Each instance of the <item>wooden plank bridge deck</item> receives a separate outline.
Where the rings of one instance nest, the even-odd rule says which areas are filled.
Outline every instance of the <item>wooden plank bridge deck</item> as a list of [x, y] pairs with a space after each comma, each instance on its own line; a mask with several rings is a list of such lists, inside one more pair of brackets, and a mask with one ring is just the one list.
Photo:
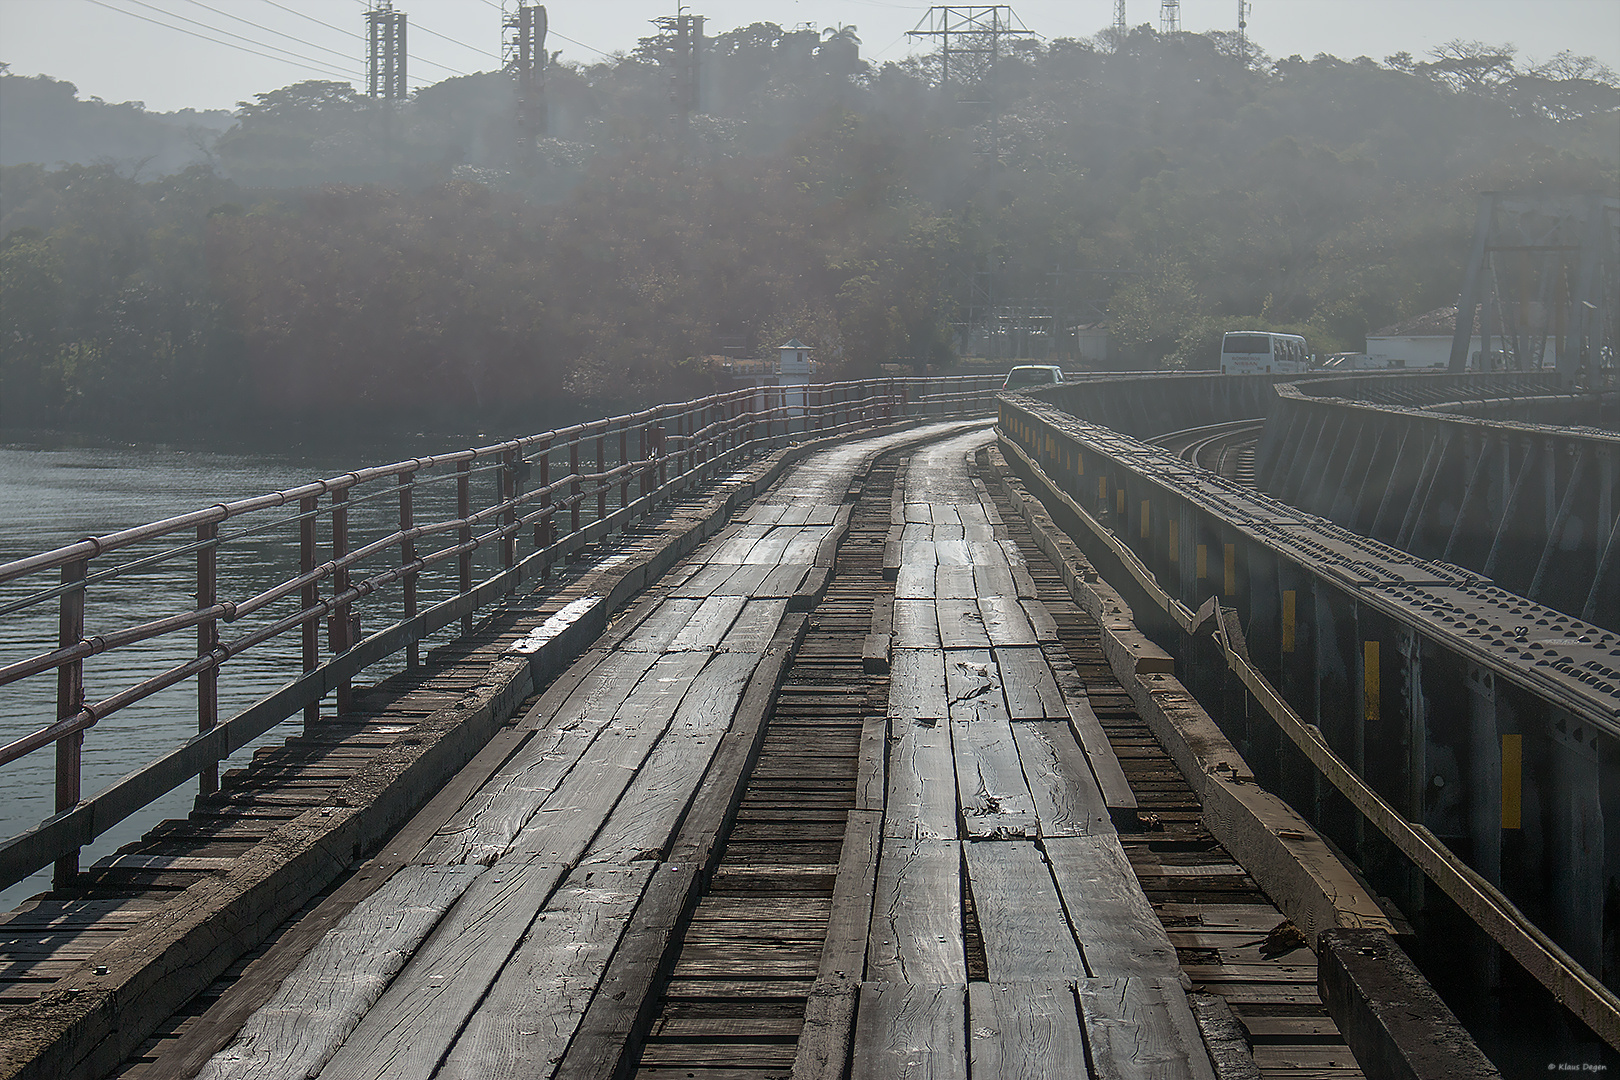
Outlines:
[[[1360, 1077], [1317, 994], [1314, 955], [1271, 931], [1287, 920], [1204, 828], [1197, 798], [1110, 668], [1100, 636], [997, 479], [987, 428], [957, 425], [856, 440], [811, 456], [645, 592], [372, 856], [290, 918], [111, 1072], [122, 1077], [694, 1077], [1195, 1077]], [[593, 590], [600, 566], [656, 539], [657, 527], [629, 536], [598, 565], [586, 560], [417, 670], [355, 693], [355, 709], [259, 755], [193, 812], [86, 872], [79, 889], [38, 898], [0, 924], [0, 1005], [16, 1014], [247, 852], [287, 820], [329, 804], [361, 763], [386, 750]]]

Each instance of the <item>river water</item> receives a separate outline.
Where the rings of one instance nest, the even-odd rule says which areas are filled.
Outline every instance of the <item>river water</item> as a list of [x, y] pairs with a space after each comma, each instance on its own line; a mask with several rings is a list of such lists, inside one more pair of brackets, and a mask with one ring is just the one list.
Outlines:
[[[402, 440], [341, 450], [300, 448], [221, 452], [154, 445], [74, 442], [54, 435], [0, 435], [0, 562], [133, 525], [371, 465], [458, 448], [488, 440]], [[195, 682], [190, 680], [117, 713], [85, 734], [82, 789], [87, 796], [182, 743], [196, 732]], [[193, 562], [180, 558], [132, 573], [87, 592], [87, 629], [94, 633], [101, 613], [118, 612], [118, 625], [190, 607], [195, 586]], [[55, 754], [48, 746], [0, 770], [0, 833], [11, 837], [52, 813]], [[283, 684], [298, 667], [296, 636], [249, 651], [227, 663], [220, 676], [219, 716], [224, 719]], [[94, 658], [86, 664], [86, 699], [94, 701], [184, 658], [196, 635], [187, 632]], [[221, 552], [220, 578], [259, 588], [297, 573], [298, 549], [290, 536], [269, 536]], [[0, 742], [9, 741], [54, 719], [54, 678], [47, 674], [0, 688]], [[57, 632], [54, 602], [0, 617], [0, 665], [53, 646]], [[135, 839], [160, 820], [186, 815], [196, 794], [192, 781], [112, 829], [83, 853], [83, 866]], [[0, 912], [48, 886], [48, 871], [0, 892]], [[280, 741], [297, 730], [300, 714], [258, 740]], [[21, 583], [0, 584], [0, 608], [25, 592]], [[250, 746], [231, 759], [238, 764], [251, 754]], [[25, 591], [38, 590], [43, 580], [35, 577]], [[454, 496], [442, 486], [436, 496]]]

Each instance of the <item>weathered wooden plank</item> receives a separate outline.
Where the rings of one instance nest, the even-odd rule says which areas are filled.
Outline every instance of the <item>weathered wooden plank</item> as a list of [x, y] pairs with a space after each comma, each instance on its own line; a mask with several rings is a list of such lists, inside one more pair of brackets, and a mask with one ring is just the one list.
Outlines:
[[[1046, 605], [1038, 599], [1023, 599], [1019, 602], [1029, 620], [1038, 641], [1044, 644], [1058, 644], [1060, 640], [1057, 624]], [[1012, 591], [1004, 595], [1016, 595]]]
[[661, 656], [622, 704], [612, 720], [516, 836], [499, 851], [493, 845], [473, 850], [477, 861], [487, 862], [509, 850], [533, 851], [550, 860], [571, 864], [579, 859], [670, 722], [688, 687], [708, 658], [708, 653], [669, 653]]
[[1063, 896], [1089, 972], [1094, 976], [1137, 975], [1179, 979], [1181, 970], [1174, 948], [1140, 886], [1115, 835], [1050, 838], [1044, 845], [1059, 892]]
[[[784, 557], [790, 545], [807, 529], [803, 525], [775, 526], [769, 533], [755, 543], [743, 561], [749, 562], [773, 564], [788, 561]], [[821, 533], [820, 529], [812, 529], [815, 539], [819, 540]], [[801, 561], [810, 562], [812, 558], [806, 558]]]
[[564, 875], [566, 867], [518, 856], [500, 860], [471, 886], [429, 936], [328, 1062], [321, 1075], [332, 1080], [427, 1080], [516, 947]]
[[[974, 547], [975, 561], [972, 569], [975, 597], [995, 596], [1016, 599], [1016, 583], [1003, 556], [992, 561], [979, 561], [977, 546]], [[994, 556], [1000, 556], [999, 546], [994, 546]]]
[[769, 567], [751, 596], [755, 599], [780, 598], [789, 598], [798, 593], [813, 567], [810, 563], [786, 563]]
[[317, 1074], [379, 996], [410, 954], [461, 894], [486, 870], [481, 866], [410, 866], [399, 869], [388, 882], [359, 904], [305, 957], [270, 1001], [250, 1015], [236, 1040], [211, 1058], [198, 1076], [203, 1080], [303, 1080]]
[[[939, 537], [939, 526], [936, 526], [936, 533], [933, 543], [934, 559], [941, 566], [971, 567], [973, 561], [966, 543], [959, 535], [952, 537]], [[960, 535], [960, 528], [955, 531]]]
[[857, 765], [853, 808], [882, 811], [885, 807], [887, 791], [887, 751], [889, 736], [889, 721], [887, 716], [868, 716], [863, 723], [861, 738], [857, 754]]
[[692, 613], [686, 624], [664, 647], [668, 652], [702, 650], [711, 650], [717, 647], [747, 603], [746, 598], [739, 596], [717, 596], [704, 599], [697, 610]]
[[720, 642], [718, 648], [720, 652], [761, 654], [770, 643], [788, 610], [788, 601], [785, 597], [746, 601], [735, 621]]
[[708, 561], [726, 563], [745, 563], [753, 561], [767, 562], [771, 560], [754, 560], [750, 558], [751, 550], [759, 543], [774, 529], [774, 525], [749, 523], [740, 527], [736, 533], [724, 539], [716, 538], [717, 542], [713, 543], [708, 554]]
[[950, 720], [952, 747], [962, 825], [966, 838], [1025, 836], [1034, 837], [1038, 829], [1035, 803], [1028, 788], [1011, 725], [1004, 717], [981, 715], [973, 720]]
[[[932, 577], [932, 571], [938, 562], [937, 547], [931, 539], [925, 537], [913, 538], [902, 538], [900, 554], [902, 573], [907, 566], [928, 568]], [[908, 531], [914, 527], [908, 526]]]
[[859, 981], [863, 978], [882, 840], [882, 812], [877, 810], [852, 810], [846, 824], [818, 972], [820, 977], [835, 977]]
[[495, 1080], [551, 1076], [602, 978], [609, 959], [658, 864], [649, 862], [623, 866], [587, 863], [580, 866], [529, 929], [528, 935], [489, 990], [488, 996], [460, 1034], [437, 1076], [449, 1080]]
[[[845, 978], [829, 977], [819, 979], [811, 988], [804, 1009], [802, 1026], [798, 1032], [790, 1080], [844, 1080], [851, 1052], [860, 982]], [[746, 1080], [762, 1080], [767, 1076], [780, 1076], [775, 1070], [768, 1072], [761, 1070], [749, 1075]], [[691, 1076], [705, 1075], [694, 1071]]]
[[893, 605], [893, 620], [895, 644], [896, 649], [922, 649], [937, 650], [942, 647], [935, 605], [932, 601], [913, 599], [896, 599]]
[[941, 565], [935, 568], [935, 599], [972, 600], [978, 596], [975, 573], [971, 567]]
[[941, 721], [948, 717], [949, 711], [946, 693], [945, 654], [938, 649], [897, 649], [893, 655], [889, 686], [888, 714], [892, 721]]
[[932, 514], [932, 508], [930, 503], [907, 500], [904, 505], [904, 523], [908, 525], [921, 524], [931, 526], [933, 521]]
[[726, 584], [737, 572], [743, 564], [711, 562], [702, 566], [680, 586], [670, 591], [670, 597], [704, 599], [711, 595], [722, 594]]
[[667, 957], [678, 924], [691, 910], [700, 873], [711, 865], [720, 835], [733, 817], [741, 794], [742, 779], [757, 754], [766, 716], [808, 625], [805, 615], [789, 615], [751, 677], [731, 727], [717, 750], [709, 779], [702, 785], [683, 821], [668, 862], [662, 863], [602, 977], [601, 991], [592, 1000], [556, 1073], [563, 1080], [592, 1080], [617, 1073], [637, 1024], [653, 1006], [652, 986]]
[[891, 718], [888, 769], [888, 794], [884, 835], [912, 839], [956, 839], [958, 811], [949, 721], [923, 719], [907, 720]]
[[1071, 982], [1020, 981], [1006, 984], [978, 983], [969, 984], [968, 1019], [970, 1064], [972, 1076], [1026, 1080], [1090, 1080], [1077, 1003]]
[[1044, 837], [1082, 836], [1113, 831], [1108, 809], [1098, 789], [1083, 751], [1066, 723], [1054, 721], [1031, 721], [1012, 724], [1025, 777], [1034, 802], [1040, 835]]
[[1018, 981], [1063, 981], [1084, 977], [1086, 970], [1043, 856], [1032, 841], [996, 841], [965, 844], [966, 865], [985, 954], [989, 983], [1002, 983]]
[[988, 649], [960, 649], [945, 652], [945, 679], [949, 714], [952, 720], [1007, 719], [1007, 708], [1001, 685], [999, 669], [992, 663], [992, 657]]
[[967, 981], [962, 932], [960, 846], [955, 840], [905, 840], [886, 835], [880, 856], [867, 958], [867, 976], [870, 980], [903, 983], [951, 983]]
[[936, 607], [942, 645], [947, 649], [989, 649], [990, 643], [976, 600], [936, 600]]
[[854, 1059], [850, 1080], [967, 1080], [965, 985], [868, 984], [862, 987], [857, 1015]]
[[254, 960], [209, 1009], [162, 1050], [153, 1075], [191, 1076], [238, 1032], [246, 1018], [273, 995], [290, 972], [351, 909], [387, 881], [397, 867], [414, 860], [452, 814], [470, 798], [521, 743], [528, 733], [514, 726], [500, 732], [389, 841], [383, 852], [337, 887], [317, 908], [280, 937], [266, 953]]
[[1181, 985], [1175, 978], [1132, 977], [1086, 978], [1077, 983], [1081, 1014], [1098, 1080], [1133, 1080], [1137, 1078], [1186, 1077], [1190, 1080], [1214, 1080], [1214, 1071]]
[[923, 600], [932, 601], [934, 597], [935, 577], [936, 568], [932, 559], [925, 562], [908, 562], [902, 558], [895, 579], [895, 599]]
[[1138, 827], [1138, 802], [1110, 742], [1087, 698], [1081, 697], [1067, 701], [1067, 711], [1070, 725], [1085, 752], [1094, 778], [1117, 828], [1134, 829]]
[[587, 850], [587, 859], [627, 862], [636, 859], [661, 860], [667, 852], [676, 827], [708, 769], [714, 753], [733, 716], [759, 656], [750, 654], [724, 654], [713, 657], [691, 682], [670, 725]]
[[1027, 616], [1013, 595], [1009, 593], [1001, 595], [980, 595], [977, 600], [981, 619], [992, 645], [997, 647], [1020, 646], [1036, 647], [1039, 643]]
[[628, 652], [663, 653], [709, 598], [670, 598], [663, 601], [629, 636], [619, 643], [618, 650]]
[[994, 650], [994, 659], [1000, 671], [1000, 678], [1010, 717], [1015, 720], [1066, 720], [1068, 712], [1064, 698], [1041, 650], [1032, 640], [1025, 646], [999, 647]]

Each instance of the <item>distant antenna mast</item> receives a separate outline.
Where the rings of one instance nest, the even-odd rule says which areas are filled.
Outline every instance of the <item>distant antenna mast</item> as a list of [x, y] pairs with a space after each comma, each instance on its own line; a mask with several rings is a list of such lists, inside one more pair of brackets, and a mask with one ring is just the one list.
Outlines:
[[1246, 69], [1248, 63], [1248, 46], [1246, 34], [1247, 18], [1252, 12], [1252, 0], [1238, 0], [1238, 20], [1237, 24], [1239, 33], [1240, 61]]
[[653, 23], [673, 37], [673, 57], [670, 96], [674, 119], [683, 133], [687, 130], [692, 115], [701, 111], [701, 82], [704, 17], [688, 14], [690, 9], [678, 3], [676, 15], [656, 18]]
[[406, 13], [393, 10], [392, 0], [380, 0], [366, 12], [368, 52], [368, 95], [375, 99], [398, 100], [407, 97]]
[[503, 29], [506, 33], [503, 42], [504, 70], [516, 78], [516, 123], [520, 145], [531, 150], [535, 139], [547, 131], [547, 110], [545, 96], [547, 13], [544, 5], [520, 4], [512, 15], [503, 14]]
[[1161, 34], [1167, 35], [1180, 32], [1180, 0], [1161, 0], [1160, 27]]
[[1126, 9], [1126, 0], [1115, 0], [1114, 9], [1114, 29], [1122, 40], [1128, 29]]

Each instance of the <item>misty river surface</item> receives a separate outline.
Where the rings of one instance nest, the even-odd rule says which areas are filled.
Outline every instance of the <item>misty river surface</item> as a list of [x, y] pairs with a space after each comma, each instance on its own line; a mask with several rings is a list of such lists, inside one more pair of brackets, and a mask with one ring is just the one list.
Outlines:
[[[0, 563], [122, 528], [376, 464], [473, 445], [474, 441], [413, 440], [338, 450], [220, 452], [138, 444], [78, 445], [50, 436], [10, 442], [0, 433]], [[197, 731], [196, 680], [187, 680], [110, 716], [84, 734], [82, 791], [87, 796], [184, 742]], [[86, 632], [172, 613], [193, 606], [195, 561], [184, 557], [142, 568], [86, 591]], [[299, 668], [299, 644], [296, 632], [250, 650], [226, 663], [219, 680], [219, 717], [224, 720], [285, 683]], [[188, 630], [87, 660], [85, 700], [97, 701], [195, 653], [196, 631]], [[0, 833], [10, 837], [52, 814], [55, 752], [48, 746], [0, 770]], [[259, 590], [298, 572], [296, 538], [278, 533], [220, 551], [221, 596], [230, 577], [232, 599]], [[55, 679], [48, 673], [0, 688], [0, 743], [11, 740], [54, 720]], [[52, 648], [57, 636], [57, 605], [50, 601], [0, 618], [0, 665]], [[158, 821], [187, 815], [197, 790], [193, 779], [113, 828], [82, 853], [82, 866], [137, 838]], [[54, 572], [0, 585], [0, 608], [55, 581]], [[47, 871], [0, 893], [0, 912], [49, 885]], [[302, 726], [299, 712], [254, 743], [283, 740]], [[442, 487], [429, 498], [418, 498], [419, 514], [454, 491]], [[222, 769], [245, 762], [253, 747], [240, 750]], [[379, 526], [394, 509], [379, 504], [373, 516]], [[365, 529], [365, 514], [357, 514], [355, 528]], [[385, 623], [368, 617], [367, 632]], [[423, 606], [437, 597], [424, 590]]]

